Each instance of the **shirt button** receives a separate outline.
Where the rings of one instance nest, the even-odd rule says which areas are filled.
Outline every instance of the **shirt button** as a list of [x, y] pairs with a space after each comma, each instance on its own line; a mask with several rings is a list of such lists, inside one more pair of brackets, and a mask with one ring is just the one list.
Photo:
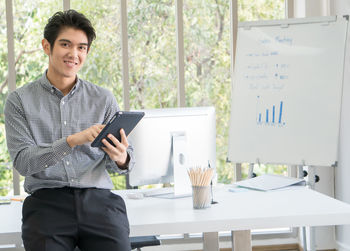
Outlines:
[[71, 182], [74, 182], [74, 179], [71, 179]]
[[47, 166], [49, 165], [45, 165], [45, 168], [49, 167]]
[[66, 152], [64, 152], [63, 155], [66, 155]]
[[63, 100], [62, 102], [63, 106], [65, 103]]
[[54, 93], [54, 89], [51, 89], [51, 92]]
[[69, 165], [69, 162], [67, 160], [66, 164]]
[[68, 124], [66, 123], [68, 122], [64, 121], [64, 125]]

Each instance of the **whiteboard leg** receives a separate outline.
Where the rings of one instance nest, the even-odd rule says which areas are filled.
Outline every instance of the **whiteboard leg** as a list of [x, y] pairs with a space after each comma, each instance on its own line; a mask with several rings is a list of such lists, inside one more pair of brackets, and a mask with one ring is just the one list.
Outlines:
[[253, 178], [254, 167], [254, 163], [250, 163], [249, 166], [248, 178]]
[[241, 163], [236, 163], [234, 166], [234, 181], [236, 182], [242, 180], [242, 167]]
[[308, 169], [308, 183], [310, 187], [310, 188], [314, 190], [315, 188], [315, 177], [316, 173], [315, 168], [314, 166], [309, 166]]
[[288, 175], [289, 177], [293, 177], [297, 178], [298, 176], [298, 166], [294, 165], [290, 165], [289, 167], [288, 165]]
[[[306, 251], [307, 251], [307, 242], [306, 237], [307, 239], [306, 234], [306, 228], [305, 226], [301, 228], [302, 234], [303, 246], [303, 250]], [[298, 178], [300, 179], [304, 179], [304, 172], [303, 167], [305, 166], [301, 165], [298, 165]]]
[[[308, 183], [310, 187], [310, 189], [314, 190], [315, 188], [315, 173], [316, 175], [315, 167], [313, 166], [309, 166], [308, 169]], [[315, 227], [310, 227], [310, 251], [316, 251], [315, 234]]]
[[298, 178], [300, 179], [304, 179], [304, 172], [303, 168], [304, 166], [303, 165], [299, 165], [298, 168]]

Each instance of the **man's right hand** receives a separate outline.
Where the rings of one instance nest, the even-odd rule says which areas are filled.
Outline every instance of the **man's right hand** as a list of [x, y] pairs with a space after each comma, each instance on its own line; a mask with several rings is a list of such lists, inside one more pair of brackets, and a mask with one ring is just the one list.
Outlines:
[[74, 134], [67, 137], [67, 141], [68, 145], [72, 148], [78, 145], [82, 145], [86, 143], [91, 142], [95, 139], [105, 126], [106, 125], [97, 124], [99, 125], [94, 125], [80, 132]]

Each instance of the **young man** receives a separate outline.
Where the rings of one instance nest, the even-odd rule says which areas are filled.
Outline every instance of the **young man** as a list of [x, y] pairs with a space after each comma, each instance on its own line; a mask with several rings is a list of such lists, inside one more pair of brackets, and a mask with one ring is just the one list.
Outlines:
[[25, 190], [30, 194], [23, 203], [22, 234], [25, 250], [30, 251], [72, 251], [77, 246], [83, 251], [130, 251], [129, 234], [129, 227], [124, 200], [110, 191], [113, 185], [106, 170], [124, 173], [132, 169], [134, 162], [132, 147], [128, 143], [125, 133], [121, 130], [122, 139], [120, 143], [113, 135], [109, 135], [115, 146], [109, 144], [107, 140], [103, 140], [105, 147], [99, 149], [90, 147], [91, 143], [114, 114], [119, 109], [113, 94], [107, 90], [78, 78], [77, 73], [84, 63], [96, 34], [90, 22], [84, 15], [73, 10], [58, 12], [50, 18], [44, 30], [43, 49], [49, 60], [48, 68], [41, 78], [20, 88], [9, 94], [5, 108], [5, 119], [7, 143], [14, 167], [21, 175], [25, 176]]

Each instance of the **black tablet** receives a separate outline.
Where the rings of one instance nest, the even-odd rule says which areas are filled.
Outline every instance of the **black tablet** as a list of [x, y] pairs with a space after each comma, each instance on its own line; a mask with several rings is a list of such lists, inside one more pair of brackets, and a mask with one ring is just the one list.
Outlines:
[[134, 128], [144, 115], [144, 112], [134, 112], [118, 111], [106, 125], [100, 133], [91, 144], [92, 147], [102, 147], [106, 146], [102, 143], [102, 139], [106, 138], [106, 139], [110, 144], [114, 145], [112, 141], [108, 138], [107, 137], [108, 133], [114, 135], [120, 142], [121, 140], [120, 130], [123, 128], [127, 137], [129, 134]]

